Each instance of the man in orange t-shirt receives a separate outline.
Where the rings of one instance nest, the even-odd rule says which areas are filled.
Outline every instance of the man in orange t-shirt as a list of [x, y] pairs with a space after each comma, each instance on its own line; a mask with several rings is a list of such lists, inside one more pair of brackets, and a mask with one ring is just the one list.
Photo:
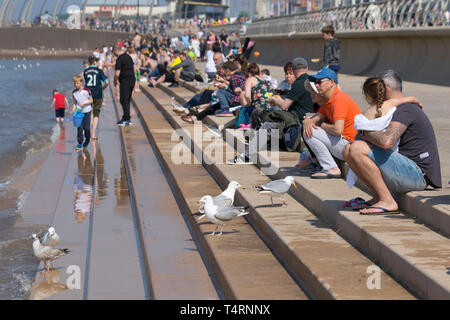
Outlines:
[[337, 86], [338, 80], [335, 72], [329, 68], [324, 68], [315, 75], [311, 76], [309, 80], [314, 83], [320, 95], [327, 99], [326, 103], [322, 105], [314, 117], [303, 120], [303, 133], [304, 141], [315, 156], [322, 168], [320, 172], [313, 174], [311, 178], [318, 179], [341, 178], [341, 172], [333, 157], [343, 160], [343, 149], [347, 144], [352, 142], [357, 133], [354, 127], [354, 117], [361, 112], [359, 107], [348, 94], [341, 91]]

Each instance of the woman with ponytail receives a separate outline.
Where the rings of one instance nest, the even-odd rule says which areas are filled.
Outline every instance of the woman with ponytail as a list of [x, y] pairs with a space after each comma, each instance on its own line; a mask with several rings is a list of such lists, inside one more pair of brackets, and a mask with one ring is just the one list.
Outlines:
[[370, 107], [362, 114], [355, 116], [355, 130], [371, 130], [376, 131], [385, 129], [389, 124], [393, 114], [396, 110], [396, 106], [405, 103], [415, 103], [422, 107], [417, 98], [411, 96], [386, 100], [386, 86], [383, 80], [377, 77], [371, 77], [366, 80], [363, 85], [363, 94]]

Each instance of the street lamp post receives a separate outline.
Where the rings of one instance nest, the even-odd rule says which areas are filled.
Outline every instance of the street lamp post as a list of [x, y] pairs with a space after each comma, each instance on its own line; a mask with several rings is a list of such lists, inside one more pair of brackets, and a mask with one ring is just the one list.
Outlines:
[[137, 0], [137, 12], [136, 23], [139, 24], [140, 17], [139, 16], [139, 11], [140, 5], [139, 0]]

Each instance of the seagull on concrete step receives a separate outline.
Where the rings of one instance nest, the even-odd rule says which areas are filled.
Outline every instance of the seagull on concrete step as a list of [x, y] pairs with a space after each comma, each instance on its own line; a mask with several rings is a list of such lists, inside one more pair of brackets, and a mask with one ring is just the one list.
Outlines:
[[51, 261], [52, 261], [70, 252], [68, 249], [60, 249], [42, 245], [37, 235], [33, 233], [32, 238], [34, 239], [33, 242], [33, 250], [35, 255], [40, 261], [44, 261], [45, 267], [47, 269], [47, 273], [50, 269]]
[[[220, 206], [226, 206], [230, 207], [233, 205], [234, 201], [235, 193], [238, 188], [240, 188], [244, 189], [244, 187], [240, 185], [240, 183], [236, 181], [231, 181], [226, 189], [220, 194], [214, 197], [213, 200], [214, 204]], [[202, 216], [198, 218], [198, 220], [202, 219], [205, 215], [204, 206], [204, 204], [202, 204], [199, 209], [199, 212], [203, 214]]]
[[[296, 184], [294, 179], [292, 176], [288, 176], [283, 179], [275, 180], [261, 186], [256, 186], [259, 190], [259, 194], [263, 194], [270, 195], [272, 206], [273, 204], [273, 197], [279, 197], [288, 192], [290, 188], [291, 185], [293, 184], [296, 189]], [[283, 199], [283, 204], [287, 205], [286, 201], [284, 200]]]
[[44, 235], [42, 239], [42, 245], [46, 246], [55, 247], [59, 242], [60, 238], [58, 234], [56, 232], [54, 227], [50, 227], [46, 233]]
[[215, 235], [215, 233], [219, 225], [221, 225], [221, 229], [218, 235], [222, 235], [222, 231], [225, 223], [230, 221], [240, 216], [245, 215], [249, 213], [246, 207], [239, 207], [219, 206], [214, 204], [214, 199], [209, 195], [205, 195], [198, 203], [203, 203], [206, 217], [212, 222], [216, 225], [214, 230], [211, 235]]

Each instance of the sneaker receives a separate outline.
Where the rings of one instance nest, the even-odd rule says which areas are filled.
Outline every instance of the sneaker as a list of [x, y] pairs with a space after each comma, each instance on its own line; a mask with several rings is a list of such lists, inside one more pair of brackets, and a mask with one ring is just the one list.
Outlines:
[[82, 149], [82, 145], [80, 144], [78, 144], [75, 149], [77, 150], [75, 151], [81, 151]]
[[238, 109], [242, 108], [242, 107], [240, 104], [239, 106], [231, 107], [229, 109], [230, 112], [233, 112], [237, 110]]
[[250, 163], [250, 159], [242, 153], [238, 155], [232, 160], [229, 160], [228, 159], [227, 164], [231, 165], [236, 164], [253, 164], [251, 161]]
[[83, 148], [86, 149], [89, 144], [89, 142], [85, 142], [83, 145]]
[[120, 126], [129, 126], [131, 123], [131, 121], [127, 120], [120, 120], [118, 123], [117, 121], [117, 125]]
[[218, 113], [214, 115], [217, 115], [215, 116], [222, 117], [233, 117], [234, 115], [230, 112], [227, 110], [223, 110]]
[[186, 108], [176, 105], [173, 106], [173, 110], [175, 113], [182, 114], [187, 114], [189, 113], [187, 108]]
[[300, 169], [304, 169], [312, 163], [312, 158], [308, 150], [306, 150], [300, 154], [300, 158], [298, 163], [296, 164], [295, 168]]
[[219, 137], [222, 137], [222, 133], [217, 129], [210, 126], [206, 124], [205, 125], [205, 126], [208, 130], [214, 134]]

